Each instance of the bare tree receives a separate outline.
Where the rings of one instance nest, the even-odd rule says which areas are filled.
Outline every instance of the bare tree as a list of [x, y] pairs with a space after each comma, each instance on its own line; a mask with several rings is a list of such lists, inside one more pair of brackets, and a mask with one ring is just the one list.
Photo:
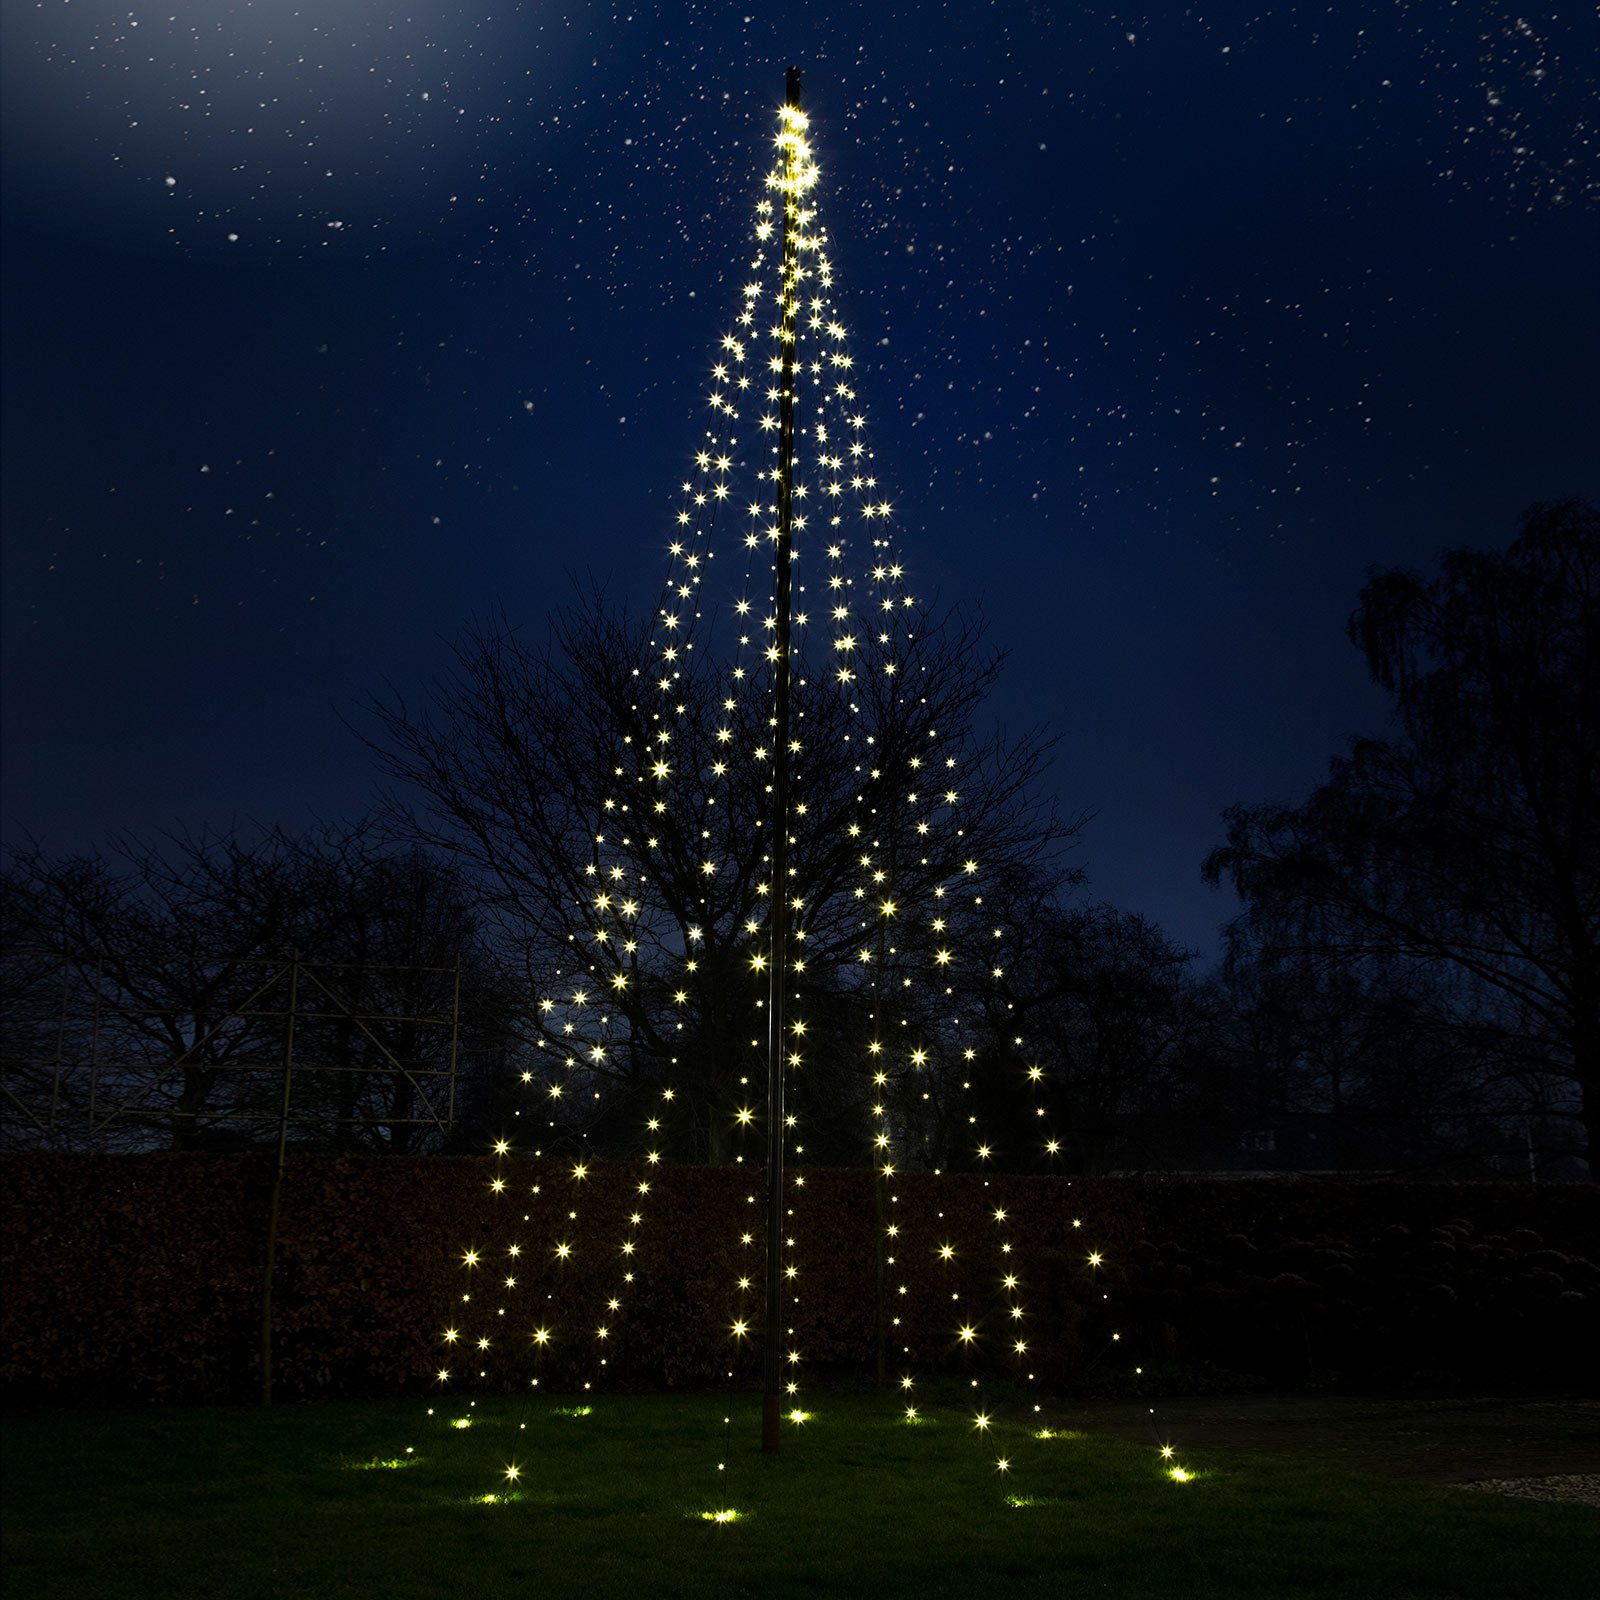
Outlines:
[[[505, 989], [478, 931], [476, 910], [450, 868], [420, 851], [383, 849], [366, 826], [333, 825], [297, 837], [283, 832], [143, 842], [123, 837], [106, 853], [54, 859], [35, 847], [17, 853], [6, 872], [4, 958], [8, 976], [21, 981], [7, 1015], [6, 1068], [13, 1137], [30, 1139], [57, 1127], [101, 1144], [167, 1142], [177, 1148], [265, 1137], [281, 1111], [283, 1074], [292, 1055], [296, 1075], [294, 1117], [298, 1134], [344, 1148], [411, 1149], [448, 1108], [451, 1061], [463, 1040], [455, 1020], [463, 1008], [473, 1020], [463, 1034], [470, 1054], [503, 1052]], [[420, 1085], [441, 1076], [437, 1106]], [[47, 1092], [52, 1114], [38, 1115]]]
[[[1538, 1081], [1544, 1065], [1497, 1007], [1498, 996], [1448, 967], [1389, 956], [1327, 958], [1311, 949], [1259, 944], [1248, 925], [1231, 929], [1227, 958], [1219, 977], [1219, 1093], [1237, 1134], [1253, 1130], [1275, 1156], [1252, 1164], [1298, 1169], [1482, 1172], [1493, 1163], [1507, 1126], [1540, 1105]], [[1549, 1151], [1553, 1168], [1571, 1150], [1569, 1143]], [[1525, 1149], [1515, 1170], [1528, 1170]]]
[[125, 838], [108, 855], [90, 854], [57, 859], [33, 847], [16, 853], [5, 876], [6, 944], [13, 960], [51, 958], [71, 988], [78, 1048], [92, 1048], [98, 1106], [127, 1108], [122, 1117], [105, 1114], [96, 1132], [144, 1143], [159, 1129], [176, 1149], [194, 1146], [221, 1105], [233, 1103], [227, 1069], [254, 1049], [266, 1032], [258, 1020], [239, 1016], [260, 978], [259, 957], [290, 942], [282, 897], [255, 893], [247, 915], [243, 861], [216, 862], [207, 885], [196, 882], [192, 860], [218, 848], [204, 840], [168, 854]]
[[[1186, 1092], [1194, 1048], [1208, 1021], [1208, 1009], [1188, 970], [1193, 957], [1143, 916], [1102, 905], [1043, 909], [1034, 915], [1021, 957], [996, 990], [992, 1014], [996, 1038], [982, 1058], [979, 1098], [990, 1108], [987, 1120], [1007, 1146], [995, 1153], [1009, 1164], [1037, 1165], [1030, 1123], [1042, 1106], [1060, 1134], [1059, 1167], [1096, 1174], [1115, 1164], [1143, 1164]], [[1031, 1075], [1040, 1086], [1040, 1103], [1020, 1089]]]
[[[678, 1097], [680, 1152], [726, 1160], [765, 1043], [759, 973], [771, 894], [770, 710], [761, 694], [730, 695], [725, 671], [682, 651], [666, 695], [649, 679], [650, 631], [594, 599], [557, 617], [548, 646], [534, 649], [505, 624], [473, 630], [457, 648], [457, 669], [422, 710], [378, 702], [369, 741], [386, 773], [404, 786], [389, 814], [404, 835], [456, 856], [481, 884], [505, 948], [518, 950], [536, 1006], [531, 1019], [552, 1104], [581, 1102], [619, 1129], [663, 1093]], [[908, 645], [887, 672], [863, 673], [847, 687], [795, 670], [795, 777], [788, 896], [795, 915], [795, 991], [807, 1030], [797, 1093], [813, 1119], [813, 1153], [845, 1153], [865, 1135], [858, 1109], [874, 1088], [860, 1040], [892, 1032], [896, 1073], [931, 1071], [935, 1053], [949, 1050], [1012, 929], [996, 925], [990, 906], [1045, 901], [1072, 877], [1061, 856], [1073, 833], [1038, 787], [1047, 751], [1040, 739], [979, 734], [980, 710], [1001, 664], [974, 623], [911, 617]], [[915, 927], [895, 921], [898, 905], [946, 908]]]

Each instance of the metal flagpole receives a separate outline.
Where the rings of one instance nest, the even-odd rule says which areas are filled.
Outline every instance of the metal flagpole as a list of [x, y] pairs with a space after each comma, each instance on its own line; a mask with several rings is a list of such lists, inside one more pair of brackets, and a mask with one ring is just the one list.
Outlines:
[[[767, 1201], [767, 1271], [763, 1364], [762, 1450], [778, 1452], [785, 1329], [782, 1304], [785, 1225], [784, 1186], [784, 1036], [789, 908], [788, 877], [788, 798], [790, 771], [791, 588], [796, 355], [795, 348], [799, 258], [799, 195], [793, 183], [785, 186], [784, 214], [777, 522], [775, 573], [775, 661], [772, 872], [769, 893], [771, 940], [769, 977]], [[802, 83], [798, 67], [788, 68], [786, 106], [799, 110]], [[787, 174], [791, 179], [798, 170], [794, 145], [787, 152]]]

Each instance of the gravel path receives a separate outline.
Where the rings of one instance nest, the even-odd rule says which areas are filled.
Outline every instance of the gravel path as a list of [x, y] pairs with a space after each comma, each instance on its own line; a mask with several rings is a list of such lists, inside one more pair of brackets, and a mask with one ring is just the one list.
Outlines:
[[1576, 1503], [1600, 1508], [1600, 1474], [1557, 1474], [1542, 1477], [1474, 1480], [1460, 1486], [1467, 1489], [1516, 1497]]

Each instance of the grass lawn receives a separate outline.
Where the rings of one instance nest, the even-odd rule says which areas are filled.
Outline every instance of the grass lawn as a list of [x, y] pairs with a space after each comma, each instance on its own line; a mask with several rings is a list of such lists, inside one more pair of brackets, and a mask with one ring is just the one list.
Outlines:
[[[4, 1517], [8, 1600], [170, 1597], [511, 1596], [933, 1596], [1106, 1594], [1123, 1597], [1537, 1597], [1554, 1600], [1595, 1594], [1600, 1562], [1600, 1515], [1591, 1510], [1329, 1474], [1289, 1456], [1211, 1453], [1198, 1441], [1178, 1454], [1193, 1480], [1172, 1482], [1156, 1451], [1078, 1435], [1037, 1436], [1050, 1422], [1017, 1407], [980, 1435], [959, 1394], [926, 1404], [927, 1419], [907, 1426], [894, 1397], [816, 1392], [805, 1424], [786, 1424], [782, 1455], [762, 1457], [754, 1397], [676, 1396], [514, 1401], [430, 1401], [301, 1407], [45, 1413], [10, 1418], [4, 1432]], [[738, 1519], [716, 1524], [703, 1514], [731, 1507]]]

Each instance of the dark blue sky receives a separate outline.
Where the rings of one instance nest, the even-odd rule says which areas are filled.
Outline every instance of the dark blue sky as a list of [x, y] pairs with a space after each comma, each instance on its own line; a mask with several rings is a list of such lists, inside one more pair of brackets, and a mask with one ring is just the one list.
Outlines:
[[729, 5], [183, 4], [44, 3], [5, 10], [4, 682], [6, 838], [77, 850], [116, 832], [359, 814], [373, 780], [341, 718], [387, 684], [415, 694], [469, 619], [501, 607], [533, 627], [588, 574], [649, 605], [716, 341], [735, 307], [785, 65], [803, 67], [822, 196], [877, 458], [921, 592], [980, 603], [1011, 661], [995, 716], [1059, 734], [1055, 781], [1064, 808], [1097, 810], [1079, 852], [1095, 890], [1210, 954], [1229, 905], [1197, 882], [1225, 804], [1301, 794], [1349, 732], [1382, 730], [1383, 710], [1341, 628], [1370, 564], [1425, 565], [1439, 547], [1505, 543], [1528, 502], [1600, 491], [1600, 183], [1595, 112], [1600, 36], [1593, 14], [1425, 4], [1124, 9], [998, 4]]

